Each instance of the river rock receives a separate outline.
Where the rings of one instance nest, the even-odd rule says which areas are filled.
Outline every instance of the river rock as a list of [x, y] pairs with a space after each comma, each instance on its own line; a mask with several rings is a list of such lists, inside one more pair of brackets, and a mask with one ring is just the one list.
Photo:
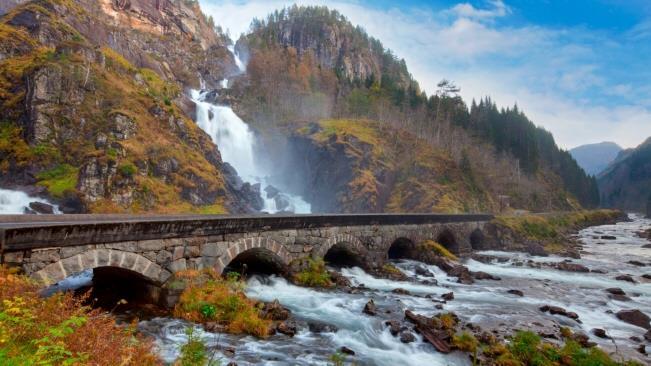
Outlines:
[[351, 349], [345, 346], [342, 346], [339, 350], [341, 353], [349, 355], [355, 355], [355, 352]]
[[29, 204], [29, 208], [35, 212], [41, 214], [53, 214], [54, 212], [54, 207], [51, 205], [45, 203], [39, 202], [32, 202], [30, 203]]
[[202, 324], [205, 331], [213, 333], [218, 333], [225, 332], [227, 328], [223, 325], [217, 322], [207, 322]]
[[611, 294], [616, 295], [626, 295], [626, 293], [620, 288], [607, 288], [605, 291]]
[[451, 270], [446, 273], [451, 276], [456, 277], [458, 278], [457, 282], [463, 284], [473, 284], [474, 282], [473, 278], [471, 273], [467, 267], [462, 265], [455, 265]]
[[643, 274], [641, 277], [648, 280], [651, 280], [651, 274]]
[[337, 331], [339, 329], [335, 325], [319, 322], [314, 321], [310, 321], [308, 324], [308, 328], [310, 332], [315, 333], [333, 333]]
[[335, 271], [331, 271], [329, 272], [330, 278], [335, 285], [336, 287], [343, 288], [348, 288], [352, 287], [352, 283], [351, 283], [350, 279]]
[[651, 342], [651, 330], [649, 330], [645, 333], [644, 338], [644, 339], [648, 341], [649, 342]]
[[264, 319], [276, 321], [283, 321], [288, 319], [291, 313], [291, 311], [281, 305], [277, 299], [269, 303], [266, 303], [260, 311], [260, 317]]
[[646, 244], [642, 246], [642, 248], [649, 249], [651, 249], [651, 244]]
[[375, 316], [377, 313], [377, 309], [375, 304], [373, 300], [371, 299], [366, 303], [362, 312], [368, 315]]
[[477, 271], [479, 272], [473, 272], [472, 274], [475, 279], [480, 280], [493, 280], [497, 281], [501, 280], [501, 278], [497, 276], [494, 276], [488, 273], [481, 271]]
[[543, 312], [548, 312], [553, 315], [559, 315], [567, 317], [574, 320], [578, 320], [579, 316], [574, 312], [569, 312], [565, 309], [561, 307], [555, 306], [545, 305], [539, 308], [539, 310]]
[[292, 337], [296, 334], [297, 330], [297, 327], [294, 321], [285, 321], [277, 324], [276, 329], [278, 332], [286, 335], [290, 337]]
[[394, 336], [397, 336], [400, 332], [402, 328], [402, 327], [399, 321], [395, 320], [390, 320], [385, 322], [385, 326], [386, 324], [389, 328], [390, 333]]
[[410, 343], [415, 341], [416, 339], [415, 335], [412, 333], [408, 331], [402, 331], [404, 332], [400, 333], [400, 338], [399, 338], [402, 343]]
[[406, 295], [410, 295], [410, 292], [408, 290], [401, 288], [396, 288], [391, 291], [391, 292], [395, 294]]
[[442, 295], [441, 294], [441, 298], [446, 301], [450, 301], [454, 299], [454, 293], [452, 292], [448, 292], [450, 293], [446, 293]]
[[648, 330], [651, 329], [651, 318], [637, 309], [630, 310], [622, 310], [616, 313], [617, 318], [622, 321], [631, 324]]
[[569, 262], [559, 262], [561, 263], [557, 263], [555, 267], [560, 270], [564, 271], [575, 272], [585, 273], [590, 272], [590, 269], [580, 264]]
[[603, 235], [599, 238], [606, 240], [615, 240], [617, 239], [616, 236], [608, 235]]
[[637, 283], [636, 282], [631, 275], [624, 274], [626, 275], [620, 275], [614, 278], [616, 279], [616, 280], [629, 282], [633, 283]]
[[507, 291], [507, 293], [521, 297], [525, 296], [524, 295], [524, 293], [520, 290], [515, 289], [511, 289]]
[[446, 354], [451, 352], [451, 348], [449, 342], [449, 334], [444, 330], [436, 328], [435, 323], [431, 318], [416, 314], [406, 309], [405, 314], [406, 319], [415, 324], [416, 331], [420, 333], [426, 341], [433, 345], [437, 351]]
[[595, 328], [591, 330], [592, 334], [600, 338], [605, 338], [603, 339], [610, 338], [607, 334], [605, 330], [600, 328]]
[[417, 265], [415, 269], [415, 273], [418, 275], [426, 277], [434, 277], [434, 275], [431, 271], [424, 267], [420, 265]]
[[[644, 267], [646, 266], [646, 264], [642, 262], [635, 260], [630, 260], [632, 261], [628, 261], [627, 263], [635, 266]], [[30, 206], [31, 208], [31, 205]]]

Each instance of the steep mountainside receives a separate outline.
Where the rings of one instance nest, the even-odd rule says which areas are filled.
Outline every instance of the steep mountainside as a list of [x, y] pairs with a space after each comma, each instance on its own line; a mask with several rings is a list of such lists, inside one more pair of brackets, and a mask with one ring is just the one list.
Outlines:
[[5, 187], [24, 186], [56, 200], [66, 212], [103, 212], [144, 211], [175, 212], [190, 211], [203, 212], [248, 211], [246, 192], [237, 191], [231, 183], [236, 180], [222, 162], [219, 152], [210, 139], [190, 118], [193, 107], [181, 92], [186, 85], [199, 85], [200, 74], [208, 82], [216, 82], [236, 69], [222, 36], [216, 33], [193, 1], [114, 0], [37, 0], [12, 8], [0, 21], [0, 108], [3, 112], [0, 127], [0, 184]]
[[597, 175], [603, 171], [617, 156], [622, 150], [620, 146], [613, 142], [603, 142], [601, 143], [589, 144], [576, 147], [569, 151], [572, 156], [577, 162], [588, 174]]
[[[423, 203], [408, 203], [409, 192], [399, 195], [380, 189], [378, 204], [368, 203], [375, 210], [389, 210], [389, 206], [406, 210], [433, 210], [496, 209], [508, 202], [514, 207], [535, 210], [568, 209], [581, 205], [594, 206], [598, 204], [597, 181], [586, 175], [569, 154], [557, 147], [550, 133], [537, 127], [518, 109], [499, 110], [489, 98], [469, 107], [457, 95], [458, 90], [452, 83], [442, 82], [436, 95], [427, 96], [408, 72], [404, 62], [385, 50], [381, 43], [354, 26], [338, 13], [322, 7], [300, 7], [294, 6], [254, 22], [251, 34], [239, 40], [236, 48], [247, 55], [249, 62], [246, 76], [236, 80], [228, 98], [234, 101], [236, 111], [262, 132], [292, 125], [314, 126], [313, 122], [326, 123], [333, 118], [343, 122], [337, 123], [355, 125], [361, 121], [374, 121], [392, 139], [380, 143], [408, 146], [412, 137], [422, 141], [446, 163], [431, 165], [429, 177], [436, 177], [432, 182], [418, 170], [402, 169], [402, 181], [419, 182], [413, 189], [422, 191]], [[480, 183], [473, 187], [486, 200], [478, 206], [473, 198], [465, 208], [463, 204], [446, 204], [447, 198], [455, 196], [458, 173], [469, 166]], [[355, 187], [358, 174], [352, 174], [346, 183], [335, 185], [340, 203], [366, 199]], [[338, 151], [340, 139], [313, 139], [314, 150]], [[396, 148], [395, 153], [411, 156], [412, 160], [403, 156], [398, 159], [401, 165], [416, 166], [418, 154], [405, 154]], [[368, 165], [378, 167], [388, 165], [386, 158], [367, 154]], [[357, 126], [347, 126], [346, 135], [362, 140]], [[448, 176], [454, 184], [441, 186], [438, 182]], [[339, 210], [356, 211], [360, 208], [344, 205]], [[380, 169], [374, 177], [380, 182], [385, 182]], [[321, 166], [328, 163], [316, 161], [304, 167]], [[320, 175], [308, 171], [305, 175], [315, 177]], [[329, 190], [335, 187], [325, 184]]]
[[651, 198], [651, 138], [632, 150], [619, 155], [618, 159], [599, 175], [598, 181], [601, 194], [602, 204], [607, 207], [614, 207], [641, 212], [645, 212], [647, 208], [647, 203]]

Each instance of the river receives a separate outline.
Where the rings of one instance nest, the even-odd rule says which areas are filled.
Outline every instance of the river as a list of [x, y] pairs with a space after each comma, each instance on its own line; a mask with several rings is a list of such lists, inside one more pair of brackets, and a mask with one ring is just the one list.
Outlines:
[[[453, 311], [465, 322], [471, 322], [489, 330], [530, 329], [544, 333], [561, 325], [589, 335], [591, 340], [610, 351], [617, 350], [627, 358], [635, 357], [644, 363], [651, 363], [651, 359], [634, 350], [641, 345], [629, 337], [643, 338], [645, 330], [618, 320], [614, 314], [621, 309], [637, 309], [651, 315], [651, 281], [640, 277], [651, 272], [651, 249], [641, 247], [649, 242], [636, 236], [636, 232], [651, 227], [651, 220], [632, 215], [632, 221], [588, 228], [578, 234], [584, 247], [581, 259], [571, 260], [594, 271], [587, 273], [565, 272], [537, 264], [564, 261], [561, 257], [536, 257], [521, 253], [480, 252], [482, 262], [468, 258], [463, 262], [472, 271], [483, 271], [498, 277], [502, 280], [481, 280], [471, 285], [459, 284], [436, 267], [408, 260], [394, 261], [395, 265], [408, 275], [409, 281], [398, 282], [374, 277], [357, 268], [343, 268], [339, 271], [355, 284], [364, 284], [367, 289], [353, 294], [335, 290], [317, 290], [295, 286], [278, 277], [254, 277], [248, 280], [247, 294], [252, 298], [268, 301], [276, 299], [291, 310], [299, 325], [297, 336], [275, 335], [266, 340], [223, 334], [208, 333], [195, 326], [207, 345], [221, 357], [224, 364], [233, 361], [240, 365], [331, 365], [329, 358], [343, 345], [355, 351], [348, 359], [358, 365], [470, 365], [468, 357], [459, 353], [444, 355], [436, 352], [433, 347], [419, 338], [414, 343], [404, 344], [391, 335], [383, 321], [402, 318], [405, 309], [431, 316], [441, 311]], [[178, 355], [180, 346], [186, 341], [185, 330], [191, 324], [171, 318], [156, 318], [138, 323], [140, 331], [154, 338], [158, 352], [165, 361], [172, 362]], [[543, 305], [556, 305], [577, 313], [581, 323], [561, 316], [542, 313], [538, 308]], [[632, 300], [622, 301], [611, 299], [605, 289], [619, 286]], [[379, 311], [375, 317], [363, 314], [362, 310], [368, 299], [374, 299]], [[434, 308], [440, 295], [453, 291], [455, 299], [443, 304], [443, 310]], [[432, 285], [433, 278], [415, 274], [416, 266], [429, 269], [438, 283]], [[603, 328], [613, 339], [601, 339], [590, 333], [593, 328]], [[615, 280], [621, 274], [630, 274], [637, 283]], [[391, 291], [397, 288], [409, 290], [409, 295], [396, 294]], [[513, 289], [523, 291], [522, 297], [506, 292]], [[643, 266], [626, 263], [632, 260], [647, 263]], [[615, 240], [600, 239], [605, 235], [613, 235]]]

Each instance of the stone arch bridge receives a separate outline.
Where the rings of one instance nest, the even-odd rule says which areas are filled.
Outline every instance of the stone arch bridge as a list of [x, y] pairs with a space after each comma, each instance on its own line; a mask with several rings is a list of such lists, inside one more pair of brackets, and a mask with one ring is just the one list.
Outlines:
[[369, 267], [382, 265], [390, 253], [400, 249], [397, 245], [414, 245], [425, 240], [436, 240], [458, 255], [467, 254], [482, 244], [484, 224], [493, 218], [489, 215], [396, 214], [369, 214], [353, 215], [334, 215], [196, 216], [66, 215], [40, 215], [0, 216], [0, 257], [3, 264], [21, 267], [24, 272], [48, 285], [56, 283], [76, 273], [89, 269], [108, 268], [124, 270], [138, 275], [155, 286], [162, 286], [177, 270], [213, 268], [220, 272], [229, 267], [249, 263], [247, 268], [270, 265], [279, 268], [290, 268], [292, 262], [309, 257], [327, 257], [338, 250], [353, 255], [357, 264]]

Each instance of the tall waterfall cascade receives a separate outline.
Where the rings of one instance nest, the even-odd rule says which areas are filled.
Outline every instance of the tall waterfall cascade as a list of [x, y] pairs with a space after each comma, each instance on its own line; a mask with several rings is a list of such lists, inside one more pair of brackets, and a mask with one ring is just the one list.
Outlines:
[[[230, 106], [213, 104], [206, 100], [209, 91], [201, 90], [191, 90], [190, 96], [196, 105], [196, 124], [209, 135], [220, 150], [223, 160], [231, 165], [245, 182], [252, 184], [260, 184], [260, 192], [264, 203], [263, 212], [274, 213], [285, 211], [297, 213], [311, 213], [311, 205], [299, 196], [285, 192], [280, 192], [273, 186], [270, 178], [273, 167], [264, 166], [256, 158], [256, 136], [246, 123], [234, 112]], [[240, 72], [245, 72], [245, 66], [235, 51], [233, 46], [229, 46]], [[228, 88], [228, 80], [224, 79], [220, 84], [223, 89]]]

